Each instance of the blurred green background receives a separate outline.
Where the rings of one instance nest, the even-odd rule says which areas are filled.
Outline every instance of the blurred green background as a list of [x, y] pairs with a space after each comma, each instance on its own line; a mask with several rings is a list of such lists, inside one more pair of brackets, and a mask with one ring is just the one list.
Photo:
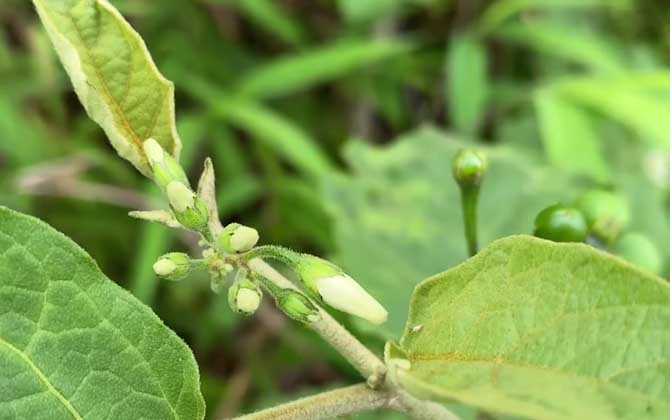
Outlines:
[[[343, 316], [339, 318], [378, 351], [386, 338], [400, 337], [412, 288], [422, 279], [466, 259], [458, 192], [450, 174], [450, 159], [461, 146], [475, 144], [487, 150], [493, 162], [481, 194], [481, 242], [516, 233], [530, 233], [538, 210], [557, 201], [569, 202], [594, 187], [615, 191], [627, 200], [633, 215], [628, 231], [641, 233], [656, 247], [663, 261], [662, 276], [670, 274], [670, 5], [665, 0], [153, 0], [111, 0], [145, 39], [161, 71], [176, 84], [178, 124], [185, 148], [181, 159], [195, 182], [205, 156], [215, 159], [221, 218], [258, 227], [263, 243], [281, 244], [334, 259], [374, 293], [392, 313], [388, 324], [378, 329]], [[38, 216], [75, 240], [96, 259], [104, 272], [149, 305], [192, 346], [200, 365], [210, 418], [222, 418], [360, 379], [348, 365], [310, 332], [284, 319], [268, 301], [254, 318], [243, 319], [229, 311], [225, 296], [212, 295], [205, 277], [177, 284], [158, 283], [150, 267], [157, 257], [168, 250], [195, 250], [194, 238], [127, 217], [128, 210], [161, 206], [155, 187], [114, 154], [100, 129], [86, 117], [33, 11], [27, 0], [3, 0], [0, 4], [0, 204]], [[398, 418], [387, 413], [368, 418]]]

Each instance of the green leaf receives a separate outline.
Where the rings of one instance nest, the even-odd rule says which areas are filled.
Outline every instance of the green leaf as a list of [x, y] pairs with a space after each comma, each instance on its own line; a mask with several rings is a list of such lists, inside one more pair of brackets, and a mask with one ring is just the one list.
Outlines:
[[550, 88], [538, 90], [535, 97], [535, 103], [538, 115], [540, 129], [546, 153], [552, 163], [561, 168], [573, 173], [588, 175], [600, 182], [607, 182], [610, 177], [610, 170], [602, 154], [599, 135], [593, 120], [587, 110], [560, 96], [558, 92]]
[[151, 172], [142, 148], [143, 141], [151, 137], [155, 138], [163, 147], [175, 156], [179, 155], [181, 144], [175, 125], [174, 94], [173, 84], [162, 76], [154, 64], [142, 39], [123, 18], [117, 10], [106, 0], [33, 0], [36, 9], [73, 84], [77, 95], [91, 118], [101, 126], [119, 155], [128, 160], [143, 174], [149, 176]]
[[226, 4], [231, 4], [255, 24], [276, 36], [286, 43], [292, 45], [299, 45], [303, 43], [305, 38], [304, 32], [297, 19], [293, 18], [283, 11], [279, 4], [272, 0], [216, 0], [215, 3]]
[[489, 410], [541, 420], [569, 420], [580, 418], [599, 420], [628, 419], [666, 419], [670, 417], [667, 389], [670, 379], [670, 330], [670, 286], [661, 279], [638, 270], [619, 259], [582, 244], [558, 244], [530, 237], [516, 236], [496, 242], [462, 265], [425, 281], [414, 292], [406, 331], [400, 344], [411, 364], [410, 369], [398, 372], [399, 382], [415, 395], [445, 401], [457, 400]]
[[540, 21], [535, 23], [525, 24], [508, 24], [497, 30], [494, 35], [505, 40], [523, 45], [533, 49], [538, 53], [555, 56], [567, 61], [581, 64], [594, 71], [613, 74], [622, 72], [626, 67], [623, 60], [615, 46], [606, 39], [565, 24], [556, 24], [549, 21]]
[[37, 219], [0, 207], [0, 343], [0, 418], [65, 420], [78, 419], [149, 419], [200, 420], [204, 418], [204, 403], [200, 393], [198, 368], [191, 352], [184, 342], [165, 326], [151, 310], [107, 278], [86, 253], [69, 239]]
[[618, 11], [625, 11], [631, 8], [631, 0], [499, 0], [492, 3], [484, 12], [478, 24], [478, 29], [483, 33], [488, 33], [512, 16], [529, 9], [548, 9], [555, 8], [572, 9], [570, 8], [578, 9], [602, 7]]
[[[451, 175], [451, 162], [455, 152], [469, 144], [443, 134], [433, 129], [423, 129], [404, 137], [389, 147], [377, 147], [351, 142], [346, 151], [346, 159], [352, 168], [352, 176], [330, 175], [324, 179], [324, 203], [333, 215], [336, 249], [335, 260], [385, 306], [389, 313], [389, 320], [378, 331], [389, 337], [398, 337], [402, 332], [412, 291], [418, 282], [467, 259], [459, 190]], [[535, 215], [546, 206], [561, 200], [569, 200], [572, 187], [570, 178], [552, 169], [536, 165], [516, 149], [497, 147], [486, 150], [490, 160], [490, 169], [481, 187], [479, 233], [481, 245], [506, 235], [532, 232]]]
[[462, 35], [454, 38], [449, 45], [447, 56], [447, 96], [450, 116], [455, 127], [461, 134], [473, 135], [481, 119], [489, 93], [489, 84], [487, 72], [488, 62], [485, 48], [478, 39], [470, 35]]
[[301, 127], [269, 108], [246, 98], [228, 95], [198, 79], [191, 79], [185, 82], [185, 87], [194, 95], [201, 99], [212, 109], [212, 113], [217, 117], [236, 127], [246, 131], [259, 141], [264, 143], [304, 172], [314, 175], [321, 175], [332, 169], [333, 165], [327, 155], [320, 150], [315, 139], [311, 138]]
[[293, 56], [283, 57], [265, 66], [259, 67], [239, 82], [238, 93], [255, 98], [267, 98], [279, 96], [305, 89], [319, 83], [340, 77], [356, 69], [364, 67], [389, 57], [409, 51], [411, 45], [404, 41], [388, 39], [389, 40], [358, 40], [342, 41]]
[[655, 145], [670, 149], [670, 137], [666, 136], [670, 129], [670, 122], [666, 117], [668, 105], [667, 95], [670, 91], [670, 79], [669, 74], [665, 72], [663, 79], [657, 75], [652, 75], [648, 78], [634, 74], [614, 79], [591, 79], [587, 78], [566, 80], [556, 85], [560, 93], [574, 102], [600, 113], [622, 124], [635, 132], [643, 139]]

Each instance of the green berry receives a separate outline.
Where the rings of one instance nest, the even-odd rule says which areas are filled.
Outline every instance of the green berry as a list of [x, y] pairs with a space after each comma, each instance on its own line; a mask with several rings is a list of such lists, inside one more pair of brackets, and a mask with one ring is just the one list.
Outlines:
[[647, 271], [658, 274], [661, 272], [663, 265], [661, 254], [657, 248], [645, 235], [634, 232], [623, 234], [613, 247], [613, 252], [631, 263]]
[[536, 216], [534, 235], [541, 238], [559, 242], [582, 242], [587, 238], [588, 232], [587, 224], [584, 216], [578, 209], [560, 204], [555, 204], [544, 209]]
[[591, 233], [596, 237], [608, 245], [616, 241], [617, 239], [630, 222], [631, 214], [628, 203], [623, 196], [608, 191], [600, 190], [591, 190], [580, 197], [575, 205], [581, 210], [585, 217]]

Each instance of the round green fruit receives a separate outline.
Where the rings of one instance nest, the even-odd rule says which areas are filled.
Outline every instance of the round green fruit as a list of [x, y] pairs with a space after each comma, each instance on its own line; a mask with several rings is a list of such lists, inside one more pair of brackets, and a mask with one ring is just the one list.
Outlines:
[[534, 235], [541, 238], [559, 242], [582, 242], [587, 238], [588, 232], [588, 228], [586, 220], [582, 213], [576, 208], [560, 204], [555, 204], [544, 209], [536, 216]]
[[576, 205], [585, 217], [589, 228], [593, 235], [607, 244], [613, 244], [630, 222], [631, 212], [628, 203], [624, 197], [615, 193], [603, 190], [591, 190], [581, 196], [577, 201]]
[[636, 232], [623, 234], [613, 247], [613, 252], [631, 263], [643, 269], [656, 274], [660, 273], [663, 265], [663, 261], [660, 253], [656, 246], [644, 235]]

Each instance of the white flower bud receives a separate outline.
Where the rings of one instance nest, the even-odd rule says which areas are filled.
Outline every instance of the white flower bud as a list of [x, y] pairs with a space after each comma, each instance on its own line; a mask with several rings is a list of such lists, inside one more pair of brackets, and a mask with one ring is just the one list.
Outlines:
[[171, 155], [165, 152], [159, 143], [154, 138], [149, 138], [143, 144], [143, 149], [152, 170], [154, 180], [162, 190], [166, 190], [166, 188], [171, 182], [178, 181], [188, 186], [189, 182], [183, 169], [177, 160]]
[[298, 260], [296, 268], [303, 282], [308, 289], [326, 303], [336, 309], [365, 319], [374, 324], [381, 324], [386, 321], [388, 314], [384, 307], [353, 279], [332, 263], [310, 255], [303, 255]]
[[359, 284], [346, 274], [336, 276], [323, 278], [316, 280], [316, 286], [319, 294], [326, 303], [336, 309], [359, 317], [365, 319], [374, 324], [378, 325], [383, 323], [387, 320], [388, 314], [382, 305], [363, 289]]
[[228, 297], [230, 307], [236, 312], [246, 315], [252, 315], [259, 308], [262, 298], [262, 291], [255, 283], [245, 278], [238, 280], [229, 288]]
[[181, 225], [189, 229], [200, 232], [204, 232], [208, 229], [209, 215], [209, 210], [206, 204], [186, 185], [178, 181], [173, 181], [168, 184], [166, 190], [169, 202], [177, 220]]
[[178, 212], [185, 212], [189, 208], [193, 207], [195, 202], [195, 194], [192, 190], [182, 183], [177, 181], [173, 181], [168, 184], [166, 190], [169, 202], [173, 209]]
[[223, 251], [230, 253], [236, 253], [245, 252], [253, 248], [257, 243], [259, 239], [259, 235], [256, 229], [236, 223], [232, 223], [224, 228], [217, 240], [220, 247]]
[[190, 258], [187, 254], [178, 252], [173, 252], [161, 256], [153, 265], [154, 272], [159, 276], [168, 280], [177, 281], [181, 280], [187, 276], [190, 270], [191, 263]]

